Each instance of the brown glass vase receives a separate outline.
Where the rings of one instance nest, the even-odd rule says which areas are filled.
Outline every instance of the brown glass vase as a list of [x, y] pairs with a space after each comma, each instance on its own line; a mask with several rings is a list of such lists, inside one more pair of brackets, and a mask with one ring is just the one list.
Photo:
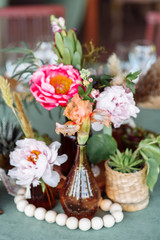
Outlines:
[[68, 216], [73, 216], [79, 219], [83, 218], [87, 218], [91, 219], [97, 210], [99, 206], [99, 202], [101, 197], [99, 188], [89, 166], [87, 159], [86, 150], [86, 145], [77, 145], [77, 151], [75, 161], [66, 179], [66, 181], [61, 191], [60, 196], [61, 203], [63, 208], [65, 212]]
[[41, 185], [39, 185], [36, 187], [31, 186], [31, 198], [29, 199], [27, 199], [30, 204], [34, 204], [37, 207], [42, 207], [46, 209], [47, 210], [49, 210], [53, 208], [54, 205], [55, 207], [55, 199], [53, 193], [53, 189], [47, 185], [46, 186], [45, 190], [43, 193]]

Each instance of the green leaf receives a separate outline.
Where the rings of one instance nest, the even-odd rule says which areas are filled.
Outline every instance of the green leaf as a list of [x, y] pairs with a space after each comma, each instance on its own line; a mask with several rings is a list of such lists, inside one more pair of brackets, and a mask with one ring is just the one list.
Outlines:
[[85, 92], [85, 96], [87, 96], [91, 93], [92, 89], [92, 83], [90, 83], [87, 88]]
[[132, 82], [128, 80], [126, 80], [126, 86], [131, 89], [131, 90], [135, 95], [135, 84]]
[[148, 167], [147, 174], [147, 185], [152, 192], [154, 187], [154, 186], [158, 179], [159, 172], [159, 168], [158, 164], [154, 159], [150, 158], [146, 161]]
[[45, 188], [46, 188], [44, 181], [41, 179], [40, 180], [41, 182], [42, 192], [45, 192]]
[[85, 100], [90, 100], [88, 101], [93, 102], [93, 98], [90, 97], [90, 96], [86, 96], [82, 99]]
[[59, 32], [56, 32], [55, 35], [55, 43], [59, 52], [60, 52], [61, 56], [63, 56], [64, 46], [63, 40], [62, 37]]
[[60, 33], [63, 38], [67, 36], [66, 31], [62, 30], [61, 33]]
[[89, 161], [95, 164], [96, 164], [104, 160], [106, 160], [108, 159], [110, 155], [114, 154], [115, 151], [117, 147], [117, 144], [113, 137], [110, 136], [106, 134], [96, 134], [89, 138], [88, 144], [87, 147], [87, 153]]
[[76, 51], [73, 56], [72, 63], [73, 66], [76, 67], [76, 65], [81, 65], [81, 58], [78, 52]]
[[70, 53], [68, 48], [64, 48], [63, 57], [63, 63], [66, 65], [70, 65], [71, 63], [71, 58]]
[[157, 162], [160, 166], [160, 150], [159, 146], [157, 146], [154, 144], [146, 146], [144, 146], [141, 150], [140, 152], [143, 152], [148, 158], [152, 158], [157, 161]]
[[79, 95], [83, 98], [85, 95], [84, 89], [80, 86], [78, 86], [78, 91]]
[[26, 54], [31, 53], [31, 50], [27, 48], [19, 47], [12, 47], [14, 48], [9, 48], [1, 49], [0, 52], [16, 53], [22, 54]]
[[67, 33], [67, 36], [70, 40], [72, 44], [73, 48], [73, 52], [77, 51], [76, 50], [76, 44], [74, 36], [73, 31], [71, 28]]
[[74, 50], [74, 44], [72, 44], [72, 42], [68, 37], [64, 37], [64, 46], [69, 49], [69, 51], [72, 59], [73, 56]]
[[53, 50], [60, 60], [61, 57], [59, 52], [56, 47], [55, 47], [53, 43], [52, 42], [52, 46]]
[[81, 59], [82, 57], [82, 47], [79, 40], [77, 40], [76, 45], [76, 49], [80, 55]]
[[107, 74], [103, 74], [100, 76], [100, 80], [107, 80], [111, 81], [112, 79], [113, 78], [109, 75]]
[[129, 73], [126, 77], [127, 80], [132, 81], [136, 79], [137, 79], [138, 75], [142, 72], [141, 71], [142, 70], [137, 71], [133, 73]]

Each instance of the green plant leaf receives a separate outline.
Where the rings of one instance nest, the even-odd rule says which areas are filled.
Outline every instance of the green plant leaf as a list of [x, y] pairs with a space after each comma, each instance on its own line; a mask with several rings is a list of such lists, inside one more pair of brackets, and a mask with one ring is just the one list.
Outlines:
[[82, 96], [82, 99], [85, 95], [84, 89], [80, 86], [78, 86], [78, 92], [81, 98]]
[[55, 47], [53, 43], [52, 42], [52, 46], [53, 50], [60, 60], [61, 57], [59, 52], [57, 48]]
[[64, 45], [62, 37], [60, 33], [58, 32], [56, 32], [55, 35], [55, 42], [56, 46], [62, 57], [63, 57]]
[[76, 50], [76, 43], [74, 35], [76, 34], [74, 32], [71, 28], [67, 33], [67, 37], [69, 38], [72, 43], [73, 48], [73, 52], [77, 51]]
[[96, 134], [89, 138], [88, 144], [87, 147], [87, 153], [89, 161], [95, 164], [96, 164], [104, 160], [106, 160], [108, 159], [110, 155], [114, 154], [114, 153], [117, 148], [117, 144], [114, 138], [106, 134]]
[[74, 50], [74, 45], [71, 40], [67, 37], [64, 37], [64, 46], [69, 49], [70, 54], [72, 59], [73, 56]]
[[76, 65], [81, 65], [81, 59], [80, 54], [76, 51], [73, 56], [72, 63], [73, 66], [76, 67]]
[[31, 50], [27, 48], [19, 47], [11, 47], [13, 48], [9, 48], [1, 49], [0, 52], [2, 52], [15, 53], [20, 54], [26, 54], [31, 53]]
[[82, 47], [79, 40], [77, 40], [76, 45], [76, 49], [80, 55], [81, 59], [82, 57]]
[[147, 174], [147, 185], [152, 192], [154, 187], [154, 186], [158, 179], [159, 172], [159, 168], [158, 164], [155, 159], [149, 158], [146, 162], [148, 167]]
[[126, 80], [126, 85], [128, 89], [129, 87], [134, 94], [135, 94], [135, 84], [132, 82], [128, 80]]
[[66, 31], [64, 30], [62, 30], [61, 33], [60, 33], [63, 38], [67, 36]]
[[127, 80], [132, 81], [136, 79], [141, 72], [141, 70], [139, 70], [133, 73], [129, 73], [126, 77]]
[[63, 56], [63, 63], [66, 65], [70, 65], [71, 63], [71, 58], [70, 54], [69, 49], [65, 47], [64, 49]]
[[[154, 144], [150, 145], [145, 145], [144, 143], [142, 150], [141, 148], [140, 153], [144, 154], [143, 153], [149, 158], [152, 158], [156, 160], [159, 165], [160, 165], [160, 150], [159, 146], [158, 146]], [[142, 143], [139, 145], [142, 146]]]
[[92, 89], [92, 83], [90, 83], [86, 89], [85, 94], [85, 96], [87, 96], [91, 93]]

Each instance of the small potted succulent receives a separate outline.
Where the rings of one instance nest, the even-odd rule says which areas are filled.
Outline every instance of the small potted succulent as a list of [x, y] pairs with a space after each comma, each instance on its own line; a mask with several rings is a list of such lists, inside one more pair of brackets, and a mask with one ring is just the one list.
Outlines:
[[158, 178], [159, 171], [160, 157], [160, 136], [156, 137], [149, 135], [145, 140], [141, 140], [137, 148], [134, 152], [130, 149], [126, 148], [125, 152], [121, 152], [117, 149], [116, 153], [110, 157], [110, 159], [105, 163], [106, 175], [106, 193], [110, 199], [116, 202], [120, 203], [125, 211], [136, 211], [140, 210], [144, 208], [148, 205], [149, 201], [149, 190], [152, 191], [155, 184]]

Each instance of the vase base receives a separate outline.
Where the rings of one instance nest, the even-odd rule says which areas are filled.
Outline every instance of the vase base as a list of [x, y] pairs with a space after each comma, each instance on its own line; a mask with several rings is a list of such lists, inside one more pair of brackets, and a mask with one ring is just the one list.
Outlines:
[[141, 201], [137, 203], [119, 203], [122, 207], [123, 211], [132, 212], [138, 211], [143, 209], [147, 207], [149, 203], [149, 195], [147, 198], [142, 201]]

